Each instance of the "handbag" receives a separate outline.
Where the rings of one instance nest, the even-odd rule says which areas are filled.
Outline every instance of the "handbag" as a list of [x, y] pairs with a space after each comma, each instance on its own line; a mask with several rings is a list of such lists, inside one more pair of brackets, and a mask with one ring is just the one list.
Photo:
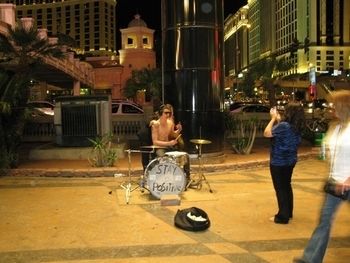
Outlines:
[[[342, 193], [336, 190], [340, 190], [338, 189], [337, 188], [337, 181], [331, 176], [329, 176], [324, 186], [324, 191], [329, 194], [336, 197], [345, 200], [349, 200], [350, 190], [345, 191]], [[331, 162], [330, 173], [332, 173], [334, 166], [335, 159], [338, 148], [338, 138], [341, 131], [341, 127], [339, 127], [337, 136], [336, 136], [334, 152], [333, 153], [331, 156]]]
[[348, 200], [350, 195], [350, 190], [346, 191], [345, 191], [342, 193], [337, 192], [336, 190], [337, 182], [334, 178], [330, 177], [329, 177], [324, 186], [324, 191], [329, 194], [342, 199], [344, 200]]
[[203, 210], [199, 208], [195, 207], [189, 207], [191, 208], [181, 209], [183, 210], [178, 210], [174, 218], [174, 225], [179, 228], [184, 230], [197, 232], [195, 231], [201, 231], [205, 230], [209, 228], [211, 223], [207, 213]]

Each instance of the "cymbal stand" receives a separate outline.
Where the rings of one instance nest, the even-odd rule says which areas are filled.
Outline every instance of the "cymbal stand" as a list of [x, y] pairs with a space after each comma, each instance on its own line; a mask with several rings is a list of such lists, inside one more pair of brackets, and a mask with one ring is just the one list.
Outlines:
[[209, 189], [210, 193], [214, 193], [213, 192], [209, 183], [206, 178], [203, 171], [202, 154], [202, 144], [196, 144], [196, 148], [198, 149], [198, 153], [197, 157], [199, 166], [199, 174], [195, 177], [198, 177], [195, 179], [191, 177], [191, 179], [188, 183], [186, 187], [201, 189], [203, 181], [206, 183]]
[[[121, 186], [125, 191], [125, 193], [126, 203], [129, 204], [129, 201], [131, 196], [131, 192], [132, 192], [140, 187], [140, 184], [136, 182], [131, 180], [131, 153], [134, 152], [141, 152], [138, 150], [133, 150], [129, 149], [124, 151], [127, 152], [128, 156], [128, 181], [122, 183]], [[136, 184], [136, 186], [133, 186], [133, 184]], [[142, 178], [141, 179], [142, 181]]]

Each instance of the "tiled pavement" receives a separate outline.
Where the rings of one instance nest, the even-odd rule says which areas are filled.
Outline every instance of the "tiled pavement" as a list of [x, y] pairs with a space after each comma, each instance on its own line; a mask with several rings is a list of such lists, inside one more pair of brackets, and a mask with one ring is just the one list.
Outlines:
[[[181, 194], [181, 206], [161, 206], [159, 200], [155, 200], [146, 190], [143, 194], [138, 188], [132, 192], [130, 202], [126, 205], [125, 192], [119, 185], [127, 178], [101, 177], [88, 178], [38, 177], [16, 177], [12, 176], [0, 177], [0, 262], [8, 263], [15, 262], [68, 262], [72, 263], [167, 262], [219, 262], [261, 263], [266, 262], [277, 263], [292, 262], [292, 258], [300, 254], [317, 222], [320, 208], [323, 199], [322, 182], [327, 174], [327, 162], [312, 157], [299, 161], [296, 167], [293, 178], [295, 201], [294, 219], [287, 225], [277, 225], [268, 220], [276, 211], [276, 202], [267, 164], [255, 166], [253, 161], [247, 169], [236, 169], [232, 166], [210, 172], [206, 176], [214, 192], [210, 194], [205, 184], [201, 190], [189, 189]], [[337, 215], [332, 233], [332, 239], [325, 259], [325, 263], [342, 263], [349, 262], [350, 254], [350, 233], [349, 216], [350, 208], [348, 204], [342, 206]], [[177, 210], [193, 206], [201, 208], [207, 212], [212, 224], [208, 230], [201, 232], [189, 232], [174, 228], [174, 216]], [[253, 155], [254, 161], [260, 159]]]

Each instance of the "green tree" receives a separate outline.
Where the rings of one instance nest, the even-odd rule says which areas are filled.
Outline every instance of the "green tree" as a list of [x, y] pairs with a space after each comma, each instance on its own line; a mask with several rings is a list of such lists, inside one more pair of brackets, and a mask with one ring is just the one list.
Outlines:
[[244, 77], [242, 85], [244, 86], [245, 92], [247, 95], [251, 95], [255, 86], [256, 82], [258, 82], [267, 89], [270, 103], [271, 105], [275, 105], [275, 81], [280, 78], [283, 74], [292, 68], [292, 63], [288, 61], [285, 57], [278, 58], [274, 55], [272, 56], [263, 58], [250, 66], [247, 72]]
[[161, 89], [161, 72], [158, 68], [150, 69], [145, 68], [140, 70], [133, 70], [131, 77], [127, 80], [125, 88], [122, 94], [127, 98], [135, 98], [137, 91], [145, 90], [147, 99], [160, 100], [162, 94]]
[[297, 38], [293, 38], [293, 40], [290, 46], [289, 47], [290, 53], [290, 57], [293, 57], [297, 55], [296, 53], [297, 53], [299, 48], [301, 44], [299, 40]]
[[4, 35], [0, 34], [0, 150], [1, 154], [0, 159], [0, 169], [7, 168], [12, 168], [18, 166], [18, 151], [21, 141], [21, 136], [27, 116], [27, 112], [25, 106], [29, 96], [30, 83], [37, 67], [42, 64], [44, 57], [64, 58], [63, 47], [66, 43], [59, 40], [57, 44], [51, 44], [47, 38], [40, 38], [37, 30], [32, 27], [26, 28], [19, 24], [14, 28], [8, 27], [8, 34]]
[[305, 37], [304, 42], [304, 53], [307, 53], [309, 50], [310, 45], [310, 41], [308, 37]]

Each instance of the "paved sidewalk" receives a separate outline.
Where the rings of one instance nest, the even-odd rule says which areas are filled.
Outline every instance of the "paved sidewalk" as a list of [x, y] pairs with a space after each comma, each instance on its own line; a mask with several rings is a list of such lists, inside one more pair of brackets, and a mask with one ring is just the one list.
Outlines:
[[[292, 262], [292, 258], [300, 254], [317, 222], [323, 195], [321, 189], [328, 170], [327, 162], [321, 161], [314, 158], [298, 161], [293, 178], [295, 201], [294, 219], [287, 225], [278, 225], [268, 220], [276, 211], [276, 202], [267, 164], [247, 169], [218, 171], [206, 174], [214, 193], [210, 193], [205, 184], [201, 190], [193, 189], [181, 193], [181, 204], [177, 206], [161, 206], [159, 200], [155, 200], [147, 191], [142, 193], [138, 188], [131, 193], [130, 203], [126, 205], [125, 192], [120, 186], [126, 178], [102, 177], [89, 178], [35, 177], [0, 177], [0, 263], [62, 262], [69, 263], [118, 263], [122, 262], [135, 263], [145, 262], [160, 263], [196, 262], [201, 263], [231, 263], [279, 263]], [[343, 205], [338, 212], [332, 232], [332, 238], [324, 263], [348, 263], [350, 256], [350, 246], [349, 205]], [[197, 206], [207, 212], [211, 221], [211, 227], [206, 231], [194, 233], [177, 229], [173, 224], [174, 216], [177, 210]]]

